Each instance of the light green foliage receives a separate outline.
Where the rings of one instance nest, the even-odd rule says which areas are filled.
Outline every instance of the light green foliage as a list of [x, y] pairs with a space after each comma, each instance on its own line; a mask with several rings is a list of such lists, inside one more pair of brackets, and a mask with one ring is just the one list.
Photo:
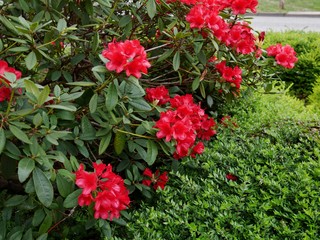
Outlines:
[[298, 60], [293, 69], [279, 69], [277, 76], [283, 81], [287, 82], [289, 86], [289, 83], [294, 83], [291, 89], [292, 93], [299, 98], [305, 98], [312, 93], [312, 89], [313, 85], [320, 74], [320, 33], [308, 33], [300, 31], [289, 31], [285, 32], [267, 32], [264, 45], [266, 47], [278, 43], [285, 43], [291, 45], [295, 50], [297, 54]]
[[[232, 107], [235, 119], [240, 126], [238, 129], [220, 128], [217, 140], [209, 144], [208, 150], [200, 157], [195, 160], [186, 160], [181, 163], [178, 172], [172, 172], [169, 185], [164, 191], [159, 192], [159, 198], [156, 203], [145, 202], [137, 211], [132, 212], [134, 221], [129, 223], [126, 229], [118, 235], [125, 239], [224, 239], [318, 239], [320, 230], [319, 226], [320, 220], [319, 210], [320, 163], [319, 133], [313, 129], [318, 123], [315, 115], [313, 120], [308, 118], [308, 112], [300, 101], [291, 97], [283, 95], [247, 95], [246, 99]], [[229, 172], [240, 178], [236, 181], [230, 181], [225, 177]]]

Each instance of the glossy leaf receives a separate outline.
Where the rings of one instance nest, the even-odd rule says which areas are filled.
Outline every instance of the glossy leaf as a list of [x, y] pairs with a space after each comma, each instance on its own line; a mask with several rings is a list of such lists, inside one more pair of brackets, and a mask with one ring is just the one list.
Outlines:
[[20, 160], [18, 164], [18, 177], [20, 182], [24, 182], [30, 175], [32, 171], [33, 171], [35, 167], [35, 163], [33, 159], [29, 158], [24, 158]]
[[35, 168], [33, 172], [33, 180], [36, 193], [37, 196], [40, 201], [44, 206], [48, 207], [52, 204], [53, 198], [53, 189], [52, 185], [50, 181], [46, 176], [42, 170], [36, 167]]
[[13, 125], [9, 125], [9, 128], [13, 135], [20, 140], [28, 144], [32, 144], [32, 143], [28, 137], [25, 132]]

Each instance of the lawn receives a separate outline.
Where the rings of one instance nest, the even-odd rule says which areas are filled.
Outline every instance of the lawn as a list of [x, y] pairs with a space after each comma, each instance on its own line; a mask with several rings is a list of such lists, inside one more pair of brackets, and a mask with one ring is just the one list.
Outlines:
[[283, 10], [279, 8], [279, 0], [259, 0], [258, 11], [259, 12], [276, 12], [301, 11], [320, 11], [320, 1], [318, 0], [284, 0], [285, 2], [284, 7], [285, 5], [285, 9], [283, 9]]

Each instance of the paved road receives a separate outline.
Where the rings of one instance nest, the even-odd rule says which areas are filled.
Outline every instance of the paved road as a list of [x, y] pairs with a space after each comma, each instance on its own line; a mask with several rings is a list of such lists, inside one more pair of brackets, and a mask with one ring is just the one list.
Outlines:
[[311, 31], [320, 32], [320, 15], [313, 14], [309, 15], [301, 15], [294, 13], [290, 14], [282, 15], [270, 14], [253, 16], [252, 22], [251, 26], [256, 30], [261, 31], [279, 31], [296, 30]]

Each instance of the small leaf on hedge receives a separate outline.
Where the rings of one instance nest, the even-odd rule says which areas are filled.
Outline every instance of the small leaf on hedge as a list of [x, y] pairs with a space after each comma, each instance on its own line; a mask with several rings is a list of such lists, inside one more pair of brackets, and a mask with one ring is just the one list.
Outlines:
[[174, 56], [173, 61], [173, 68], [176, 72], [179, 68], [180, 66], [180, 53], [181, 52], [177, 51]]
[[158, 149], [157, 145], [154, 141], [150, 140], [148, 140], [147, 145], [147, 156], [146, 161], [150, 167], [153, 163], [154, 163], [157, 157], [158, 153]]

